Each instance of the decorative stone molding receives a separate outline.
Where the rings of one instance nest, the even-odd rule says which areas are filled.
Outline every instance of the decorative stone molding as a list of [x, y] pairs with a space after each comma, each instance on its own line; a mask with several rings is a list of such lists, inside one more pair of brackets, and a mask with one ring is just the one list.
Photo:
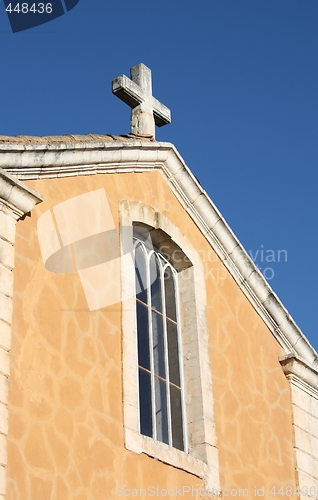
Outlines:
[[[289, 354], [280, 358], [280, 362], [287, 379], [291, 382], [309, 392], [311, 396], [312, 396], [318, 400], [318, 370], [317, 370], [310, 366], [302, 359], [293, 354]], [[317, 416], [318, 419], [318, 413]]]
[[17, 179], [0, 168], [0, 200], [2, 204], [8, 206], [8, 212], [11, 210], [13, 214], [15, 214], [17, 219], [29, 212], [35, 204], [42, 202], [42, 196], [38, 193], [21, 182]]
[[56, 138], [24, 138], [6, 138], [5, 142], [0, 143], [0, 166], [22, 179], [52, 178], [102, 173], [133, 172], [145, 172], [157, 169], [161, 171], [177, 198], [206, 238], [250, 302], [264, 321], [283, 349], [286, 354], [293, 353], [305, 360], [310, 366], [318, 367], [318, 358], [317, 354], [262, 275], [207, 194], [200, 185], [172, 144], [132, 138], [118, 138], [106, 136], [88, 136], [72, 137], [67, 136]]
[[8, 392], [9, 386], [10, 364], [11, 332], [13, 285], [14, 247], [16, 223], [19, 218], [28, 213], [32, 209], [34, 205], [42, 201], [42, 197], [37, 193], [7, 173], [0, 169], [0, 499], [4, 498], [6, 490], [7, 441], [8, 425]]
[[318, 498], [318, 371], [309, 366], [304, 360], [292, 354], [279, 358], [284, 372], [290, 384], [292, 405], [294, 445], [294, 449], [296, 472], [296, 480], [301, 492], [300, 498]]

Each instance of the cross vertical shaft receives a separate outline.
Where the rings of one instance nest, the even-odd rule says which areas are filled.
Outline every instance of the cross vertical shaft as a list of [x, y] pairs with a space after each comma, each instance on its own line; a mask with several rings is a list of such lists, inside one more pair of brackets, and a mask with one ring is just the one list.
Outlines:
[[135, 83], [142, 89], [150, 96], [152, 96], [152, 73], [150, 69], [148, 67], [141, 63], [131, 68], [130, 73], [131, 80]]

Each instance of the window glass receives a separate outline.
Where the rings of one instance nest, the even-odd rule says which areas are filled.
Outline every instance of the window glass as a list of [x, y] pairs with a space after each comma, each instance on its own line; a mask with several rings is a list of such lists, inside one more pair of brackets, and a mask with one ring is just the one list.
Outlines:
[[167, 444], [169, 443], [168, 429], [167, 410], [167, 402], [166, 385], [166, 381], [159, 378], [155, 376], [155, 400], [156, 408], [155, 406], [156, 418], [156, 428], [157, 440], [158, 440]]
[[158, 259], [153, 252], [150, 259], [150, 271], [151, 293], [151, 307], [156, 310], [162, 312], [162, 306], [161, 285], [160, 270], [159, 263]]
[[154, 373], [164, 378], [166, 377], [165, 368], [165, 351], [164, 347], [163, 326], [163, 318], [161, 314], [152, 311], [152, 325], [153, 347]]
[[184, 448], [183, 436], [182, 419], [182, 411], [181, 394], [181, 390], [170, 383], [170, 390], [171, 410], [172, 432], [172, 443], [173, 447], [183, 450]]
[[180, 375], [179, 362], [178, 341], [178, 337], [177, 324], [168, 319], [167, 320], [167, 330], [168, 350], [169, 356], [168, 354], [169, 366], [169, 378], [172, 383], [180, 387]]
[[138, 364], [144, 368], [150, 370], [150, 359], [149, 338], [148, 315], [148, 306], [138, 301], [136, 302], [137, 314], [137, 325], [138, 333], [137, 331], [138, 345]]
[[170, 267], [166, 267], [164, 273], [165, 298], [166, 310], [166, 314], [167, 318], [169, 318], [175, 321], [176, 321], [176, 313], [175, 292], [175, 288], [173, 276], [172, 271]]
[[[140, 433], [184, 451], [183, 418], [183, 390], [180, 372], [179, 351], [180, 335], [177, 310], [178, 305], [177, 300], [176, 272], [169, 262], [158, 252], [148, 248], [142, 241], [136, 239], [135, 248], [137, 336], [139, 375], [139, 407]], [[149, 282], [149, 290], [146, 289]]]
[[138, 299], [146, 303], [147, 303], [147, 278], [146, 267], [145, 254], [140, 244], [135, 248], [135, 271], [136, 291], [136, 295]]
[[141, 434], [152, 437], [152, 407], [151, 403], [152, 399], [151, 390], [151, 373], [143, 369], [139, 368], [139, 398], [140, 420], [140, 430]]

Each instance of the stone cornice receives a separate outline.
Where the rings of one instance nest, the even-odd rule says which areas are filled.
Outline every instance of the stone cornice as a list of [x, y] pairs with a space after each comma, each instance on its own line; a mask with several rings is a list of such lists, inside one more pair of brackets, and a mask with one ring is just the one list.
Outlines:
[[19, 218], [30, 211], [34, 206], [36, 204], [42, 202], [42, 196], [38, 193], [21, 182], [17, 178], [10, 175], [2, 169], [0, 169], [0, 202], [5, 209], [13, 214], [15, 218]]
[[182, 158], [172, 144], [146, 141], [133, 138], [121, 142], [119, 138], [111, 142], [101, 138], [85, 141], [85, 136], [75, 143], [68, 140], [55, 142], [53, 137], [44, 144], [30, 141], [18, 143], [12, 142], [0, 143], [0, 166], [21, 179], [51, 178], [102, 173], [129, 172], [142, 172], [157, 169], [162, 171], [168, 183], [187, 212], [202, 232], [251, 303], [263, 319], [286, 353], [293, 353], [304, 359], [311, 366], [318, 366], [318, 355], [282, 304], [230, 228], [212, 201], [188, 168]]
[[289, 354], [278, 359], [279, 360], [287, 379], [292, 383], [297, 386], [317, 399], [318, 399], [318, 371], [309, 365], [302, 359], [293, 354]]

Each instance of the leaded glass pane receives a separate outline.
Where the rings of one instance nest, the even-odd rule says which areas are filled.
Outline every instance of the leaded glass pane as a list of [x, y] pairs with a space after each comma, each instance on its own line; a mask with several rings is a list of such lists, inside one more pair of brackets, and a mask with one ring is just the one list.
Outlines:
[[175, 291], [175, 287], [173, 275], [172, 271], [170, 267], [166, 267], [164, 275], [165, 296], [166, 312], [166, 316], [171, 319], [175, 321], [176, 321], [176, 312]]
[[171, 411], [172, 435], [172, 444], [176, 449], [184, 450], [183, 430], [182, 423], [182, 413], [181, 394], [181, 390], [170, 384], [170, 389]]
[[142, 303], [136, 300], [137, 318], [137, 326], [138, 348], [138, 364], [146, 369], [150, 370], [150, 361], [149, 338], [148, 315], [148, 307]]
[[162, 312], [162, 301], [161, 286], [160, 269], [158, 259], [153, 252], [150, 259], [150, 271], [151, 293], [151, 307], [158, 311]]
[[140, 430], [141, 434], [152, 437], [152, 412], [151, 379], [151, 374], [143, 369], [139, 368], [139, 401], [140, 423]]
[[166, 377], [165, 370], [165, 352], [164, 347], [163, 324], [163, 319], [162, 315], [152, 310], [152, 323], [153, 345], [154, 373], [164, 378]]
[[169, 377], [170, 381], [175, 385], [180, 386], [180, 373], [179, 360], [178, 341], [178, 337], [177, 324], [167, 319], [167, 329], [168, 351]]
[[141, 245], [137, 245], [135, 251], [135, 271], [136, 293], [136, 297], [145, 303], [147, 303], [147, 279], [146, 266], [145, 255], [142, 249]]
[[155, 406], [156, 418], [156, 424], [157, 440], [158, 440], [167, 444], [169, 443], [168, 429], [167, 408], [166, 381], [162, 380], [155, 376], [155, 400], [156, 408]]

